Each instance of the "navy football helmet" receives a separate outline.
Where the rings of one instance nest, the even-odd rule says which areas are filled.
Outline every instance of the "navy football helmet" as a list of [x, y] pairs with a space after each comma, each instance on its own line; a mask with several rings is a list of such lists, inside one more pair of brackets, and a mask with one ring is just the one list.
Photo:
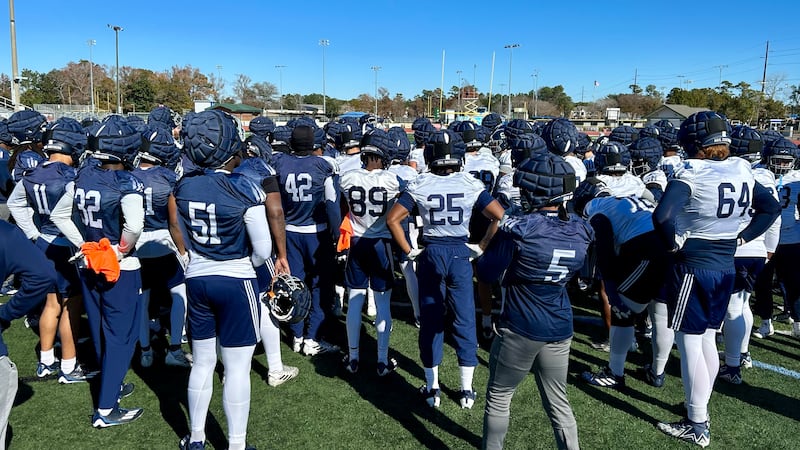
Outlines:
[[294, 276], [287, 274], [278, 274], [273, 277], [270, 291], [261, 296], [262, 301], [267, 305], [272, 315], [279, 321], [293, 324], [301, 322], [307, 317], [310, 311], [312, 301], [310, 292], [302, 280]]
[[663, 150], [660, 142], [655, 137], [641, 137], [629, 146], [630, 158], [631, 159], [630, 170], [635, 176], [640, 177], [658, 168], [660, 162], [663, 154]]
[[171, 130], [157, 125], [148, 129], [143, 135], [142, 144], [137, 154], [134, 162], [134, 166], [138, 166], [139, 162], [143, 161], [151, 164], [174, 168], [180, 156], [180, 149], [176, 146]]
[[764, 130], [760, 132], [761, 135], [765, 143], [765, 146], [773, 141], [779, 140], [784, 137], [781, 133], [775, 130], [769, 129], [768, 130]]
[[694, 157], [703, 148], [714, 145], [728, 145], [731, 143], [730, 132], [730, 127], [727, 121], [714, 111], [702, 111], [691, 115], [682, 123], [678, 133], [678, 141], [686, 152], [689, 157]]
[[14, 137], [14, 144], [21, 145], [21, 144], [41, 142], [43, 133], [47, 123], [46, 118], [41, 114], [33, 110], [21, 110], [12, 114], [6, 122], [9, 133]]
[[429, 119], [425, 117], [417, 117], [413, 122], [411, 127], [413, 132], [419, 129], [427, 123], [428, 124], [432, 125], [430, 119]]
[[167, 106], [158, 106], [149, 112], [147, 123], [150, 128], [159, 127], [165, 128], [171, 131], [172, 129], [176, 127], [172, 112]]
[[630, 166], [631, 160], [631, 155], [629, 149], [623, 144], [619, 142], [610, 140], [596, 148], [594, 158], [595, 166], [598, 172], [604, 174], [621, 174], [627, 172]]
[[438, 130], [431, 134], [425, 145], [424, 153], [424, 157], [426, 164], [432, 171], [439, 168], [443, 168], [452, 167], [459, 171], [463, 163], [466, 147], [460, 136], [451, 130]]
[[603, 181], [595, 177], [590, 177], [583, 181], [575, 190], [572, 201], [573, 210], [580, 215], [585, 217], [584, 210], [587, 204], [593, 199], [606, 196], [611, 196], [612, 192]]
[[402, 162], [407, 160], [410, 154], [411, 146], [408, 136], [404, 128], [397, 126], [389, 128], [388, 133], [390, 138], [395, 142], [397, 151], [393, 158], [394, 161]]
[[149, 127], [141, 117], [135, 115], [131, 115], [126, 117], [125, 116], [125, 120], [134, 128], [138, 131], [143, 134], [147, 132], [149, 128], [158, 127], [162, 127], [164, 126], [159, 124], [154, 121], [153, 127]]
[[752, 163], [756, 163], [762, 160], [762, 154], [764, 147], [764, 140], [761, 134], [756, 130], [744, 125], [738, 125], [732, 128], [731, 137], [731, 143], [729, 148], [732, 155], [745, 159]]
[[116, 115], [110, 115], [105, 118], [97, 129], [92, 132], [89, 136], [87, 146], [88, 150], [92, 152], [92, 157], [98, 160], [108, 163], [122, 163], [129, 166], [133, 163], [134, 156], [141, 146], [142, 140], [142, 135], [127, 122], [122, 116]]
[[551, 205], [559, 205], [571, 198], [577, 183], [574, 168], [561, 157], [549, 152], [537, 152], [516, 168], [513, 177], [513, 185], [519, 188], [524, 209], [528, 211]]
[[194, 164], [200, 167], [216, 169], [221, 167], [234, 156], [242, 150], [243, 145], [240, 139], [237, 124], [231, 116], [221, 110], [208, 110], [193, 115], [186, 125], [184, 147], [187, 154]]
[[289, 145], [291, 138], [292, 128], [285, 126], [276, 126], [276, 127], [270, 137], [270, 143], [274, 150], [284, 153], [289, 153], [290, 151]]
[[579, 131], [577, 135], [578, 139], [578, 143], [574, 151], [575, 154], [581, 155], [585, 155], [592, 143], [591, 138], [587, 134]]
[[533, 154], [548, 151], [547, 146], [543, 139], [540, 136], [530, 133], [508, 140], [508, 145], [510, 150], [510, 154], [512, 167], [517, 167], [527, 159], [531, 157]]
[[481, 121], [481, 125], [489, 129], [490, 131], [495, 129], [499, 125], [503, 122], [502, 116], [497, 113], [490, 113], [483, 117]]
[[14, 138], [12, 134], [8, 130], [7, 119], [3, 118], [0, 118], [0, 143], [8, 145], [12, 144]]
[[389, 135], [386, 131], [376, 128], [370, 128], [363, 136], [359, 145], [362, 162], [366, 163], [367, 158], [371, 155], [380, 157], [385, 166], [389, 164], [395, 152], [394, 149], [395, 147]]
[[257, 116], [250, 121], [249, 125], [249, 129], [251, 133], [259, 136], [263, 138], [268, 140], [271, 134], [276, 126], [274, 122], [269, 118], [265, 116]]
[[425, 144], [429, 138], [436, 130], [432, 123], [429, 121], [423, 122], [414, 131], [414, 138], [415, 144], [417, 148], [422, 148]]
[[244, 142], [245, 151], [248, 158], [252, 157], [264, 159], [268, 164], [271, 160], [271, 158], [273, 149], [264, 137], [252, 133]]
[[566, 118], [556, 118], [547, 123], [542, 129], [541, 135], [547, 145], [549, 151], [559, 156], [563, 156], [575, 151], [578, 144], [578, 131], [574, 124]]
[[76, 164], [85, 150], [87, 145], [87, 135], [80, 123], [76, 120], [68, 117], [61, 117], [54, 122], [49, 123], [43, 135], [42, 141], [44, 145], [43, 148], [44, 153], [48, 155], [55, 153], [70, 155]]
[[794, 169], [800, 155], [800, 149], [791, 141], [785, 138], [781, 138], [767, 143], [764, 148], [763, 159], [770, 171], [777, 175], [783, 175]]
[[524, 134], [533, 134], [533, 127], [529, 121], [521, 119], [513, 119], [506, 123], [504, 129], [506, 139], [510, 139]]
[[463, 121], [458, 123], [451, 129], [460, 135], [465, 144], [467, 149], [473, 151], [477, 151], [483, 144], [479, 137], [479, 131], [478, 133], [479, 126], [470, 121]]
[[657, 127], [653, 125], [648, 125], [638, 130], [639, 134], [639, 138], [649, 137], [657, 139], [660, 134], [661, 130]]
[[630, 126], [623, 125], [617, 127], [612, 130], [609, 136], [609, 140], [619, 142], [625, 145], [629, 145], [633, 142], [639, 138], [639, 130], [636, 129]]

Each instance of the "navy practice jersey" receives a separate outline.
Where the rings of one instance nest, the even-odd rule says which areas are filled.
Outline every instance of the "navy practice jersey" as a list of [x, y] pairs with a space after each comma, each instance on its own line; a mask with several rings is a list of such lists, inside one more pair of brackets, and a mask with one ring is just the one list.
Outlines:
[[222, 171], [188, 174], [179, 181], [175, 190], [175, 195], [181, 223], [189, 238], [191, 250], [207, 260], [222, 261], [249, 258], [252, 251], [252, 247], [246, 231], [246, 227], [243, 217], [249, 208], [263, 204], [265, 200], [265, 195], [259, 186], [246, 176], [237, 173], [232, 174]]
[[274, 168], [269, 165], [264, 159], [256, 157], [243, 160], [239, 166], [234, 171], [234, 173], [239, 173], [246, 176], [261, 186], [265, 193], [279, 192], [277, 182], [277, 174]]
[[10, 173], [7, 167], [10, 155], [4, 148], [0, 148], [0, 204], [5, 203], [13, 188], [13, 185]]
[[51, 220], [50, 215], [52, 210], [65, 193], [67, 184], [75, 180], [76, 172], [71, 166], [58, 162], [46, 162], [30, 171], [20, 180], [23, 184], [28, 205], [33, 209], [33, 220], [37, 224], [41, 234], [53, 236], [60, 236], [61, 232]]
[[144, 232], [168, 229], [168, 202], [170, 194], [172, 193], [177, 181], [177, 175], [174, 171], [162, 166], [156, 166], [145, 169], [137, 168], [132, 172], [143, 184], [144, 188], [145, 212]]
[[36, 167], [41, 163], [45, 161], [45, 157], [34, 151], [30, 150], [22, 150], [18, 156], [12, 169], [11, 174], [14, 182], [18, 183], [26, 172]]
[[782, 209], [781, 217], [780, 244], [792, 244], [800, 242], [800, 171], [793, 170], [781, 176], [776, 180], [777, 184], [779, 199]]
[[618, 251], [623, 244], [640, 235], [654, 230], [652, 214], [655, 208], [652, 204], [635, 196], [619, 198], [607, 196], [596, 198], [586, 204], [584, 213], [589, 220], [596, 215], [603, 215], [609, 220], [614, 232], [614, 248]]
[[[309, 226], [327, 224], [325, 179], [333, 176], [333, 168], [329, 162], [320, 156], [300, 156], [287, 154], [275, 160], [275, 169], [277, 170], [283, 208], [287, 225], [296, 226]], [[334, 196], [330, 201], [335, 201], [335, 189]]]
[[502, 276], [502, 284], [506, 292], [499, 325], [533, 340], [550, 342], [565, 339], [572, 335], [572, 311], [565, 285], [583, 265], [587, 249], [594, 236], [593, 231], [587, 222], [571, 213], [568, 220], [561, 220], [556, 213], [535, 212], [521, 216], [509, 217], [504, 220], [483, 256], [478, 260], [476, 274], [482, 281], [493, 282]]
[[104, 237], [108, 238], [112, 244], [118, 245], [122, 234], [123, 215], [121, 205], [122, 198], [130, 194], [143, 196], [144, 188], [142, 182], [129, 172], [122, 170], [108, 170], [92, 164], [80, 170], [75, 182], [75, 192], [74, 203], [80, 215], [80, 219], [84, 228], [83, 233], [85, 241], [98, 242]]

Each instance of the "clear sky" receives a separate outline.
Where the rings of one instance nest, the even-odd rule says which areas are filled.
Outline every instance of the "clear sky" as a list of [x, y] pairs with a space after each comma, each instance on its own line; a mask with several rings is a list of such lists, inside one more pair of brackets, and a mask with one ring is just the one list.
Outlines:
[[[206, 73], [220, 73], [225, 80], [228, 95], [238, 73], [248, 74], [254, 82], [270, 81], [287, 93], [322, 93], [323, 49], [318, 42], [325, 38], [331, 43], [325, 50], [326, 91], [329, 96], [346, 99], [375, 91], [375, 73], [370, 67], [379, 66], [378, 85], [408, 98], [441, 85], [443, 49], [445, 53], [444, 89], [459, 83], [459, 77], [489, 92], [493, 52], [495, 56], [493, 92], [506, 91], [509, 80], [509, 51], [504, 45], [519, 44], [513, 51], [512, 92], [527, 92], [535, 87], [562, 85], [574, 101], [599, 99], [611, 93], [628, 92], [636, 73], [639, 86], [654, 85], [663, 93], [681, 85], [690, 88], [716, 86], [721, 78], [735, 83], [746, 81], [756, 87], [762, 76], [766, 41], [770, 41], [768, 76], [783, 75], [785, 85], [800, 85], [800, 33], [795, 22], [800, 11], [797, 0], [776, 0], [765, 3], [737, 1], [605, 2], [512, 0], [500, 1], [419, 2], [390, 0], [366, 2], [240, 0], [107, 1], [16, 0], [15, 9], [19, 67], [44, 72], [90, 56], [86, 41], [94, 38], [93, 62], [113, 67], [115, 55], [114, 33], [106, 24], [120, 25], [120, 64], [163, 72], [174, 65], [191, 65]], [[10, 75], [9, 10], [4, 4], [0, 9], [4, 37], [0, 46], [0, 72]], [[277, 65], [283, 65], [281, 82]]]

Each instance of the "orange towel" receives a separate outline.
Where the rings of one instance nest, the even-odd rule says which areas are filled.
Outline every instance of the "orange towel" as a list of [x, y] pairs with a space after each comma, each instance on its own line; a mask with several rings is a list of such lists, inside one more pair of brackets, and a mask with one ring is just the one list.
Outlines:
[[120, 273], [120, 266], [115, 252], [108, 238], [102, 238], [99, 243], [95, 242], [86, 242], [80, 247], [85, 257], [88, 268], [92, 269], [96, 274], [103, 274], [108, 282], [114, 283], [119, 279]]
[[339, 239], [337, 245], [337, 252], [342, 252], [349, 249], [350, 245], [351, 237], [353, 233], [352, 229], [352, 225], [350, 221], [349, 215], [346, 215], [343, 220], [340, 226], [340, 234]]

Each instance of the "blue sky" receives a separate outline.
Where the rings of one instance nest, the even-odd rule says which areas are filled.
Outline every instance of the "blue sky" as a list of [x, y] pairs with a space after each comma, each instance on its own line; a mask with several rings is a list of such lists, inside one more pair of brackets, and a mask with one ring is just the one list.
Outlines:
[[[612, 93], [627, 92], [636, 72], [641, 87], [651, 84], [666, 92], [680, 85], [692, 88], [718, 85], [722, 65], [722, 78], [736, 83], [743, 80], [756, 86], [762, 75], [766, 40], [770, 42], [768, 76], [783, 75], [785, 84], [800, 85], [800, 34], [788, 18], [800, 11], [795, 0], [769, 1], [770, 12], [763, 11], [752, 2], [653, 2], [599, 2], [473, 1], [425, 3], [411, 1], [353, 2], [204, 0], [160, 2], [146, 0], [65, 2], [60, 0], [16, 1], [15, 9], [19, 66], [43, 72], [89, 57], [88, 39], [96, 40], [92, 59], [99, 64], [114, 65], [114, 33], [106, 24], [120, 25], [120, 64], [162, 71], [174, 65], [192, 65], [207, 74], [219, 72], [225, 80], [228, 94], [237, 74], [244, 73], [254, 80], [280, 84], [277, 65], [283, 65], [282, 87], [283, 93], [322, 93], [322, 50], [319, 39], [329, 39], [325, 66], [327, 95], [345, 99], [374, 92], [375, 72], [369, 68], [379, 65], [378, 85], [410, 98], [424, 90], [439, 87], [442, 74], [442, 53], [445, 49], [444, 89], [459, 83], [459, 76], [484, 92], [489, 92], [493, 51], [495, 55], [493, 92], [506, 91], [509, 77], [509, 52], [504, 45], [519, 44], [513, 51], [512, 92], [533, 90], [535, 79], [531, 75], [538, 70], [538, 87], [561, 85], [575, 101], [598, 99]], [[0, 45], [0, 72], [11, 74], [8, 7], [0, 7], [5, 45]]]

